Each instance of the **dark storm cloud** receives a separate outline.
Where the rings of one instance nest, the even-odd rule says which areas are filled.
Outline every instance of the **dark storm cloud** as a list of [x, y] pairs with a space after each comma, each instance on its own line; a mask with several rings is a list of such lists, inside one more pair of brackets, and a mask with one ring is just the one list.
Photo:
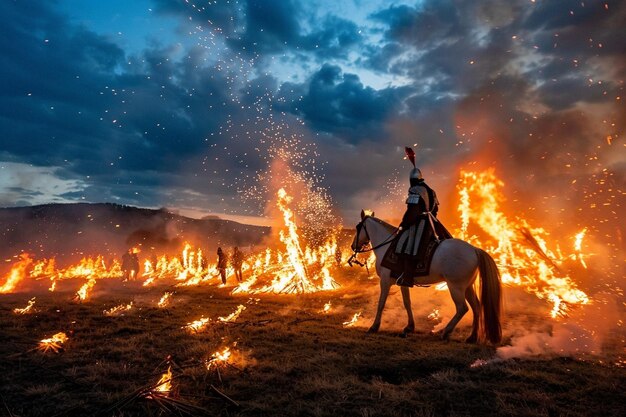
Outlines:
[[[287, 83], [283, 84], [281, 88], [283, 93], [293, 112], [302, 116], [315, 130], [335, 134], [349, 142], [356, 142], [364, 138], [374, 139], [381, 133], [384, 121], [401, 106], [403, 100], [410, 92], [410, 88], [399, 88], [391, 87], [379, 90], [364, 86], [357, 75], [343, 72], [339, 66], [328, 64], [324, 64], [306, 83], [298, 85]], [[302, 100], [296, 101], [300, 95]]]
[[[6, 1], [0, 4], [3, 33], [0, 49], [6, 58], [0, 68], [0, 126], [3, 141], [0, 154], [4, 160], [61, 168], [56, 174], [66, 180], [86, 180], [85, 191], [69, 191], [65, 197], [155, 205], [184, 198], [173, 194], [172, 187], [200, 202], [204, 192], [227, 205], [234, 189], [221, 187], [227, 168], [243, 179], [267, 162], [249, 155], [266, 152], [259, 139], [275, 118], [286, 117], [305, 141], [322, 141], [320, 160], [328, 160], [328, 181], [334, 194], [347, 197], [337, 202], [348, 209], [353, 195], [365, 195], [372, 182], [388, 177], [395, 167], [401, 168], [402, 146], [418, 141], [423, 166], [452, 167], [482, 158], [499, 165], [518, 182], [534, 191], [537, 178], [565, 189], [563, 166], [567, 160], [581, 176], [601, 168], [588, 162], [590, 153], [611, 134], [615, 142], [624, 136], [623, 82], [626, 72], [625, 2], [612, 1], [570, 2], [487, 1], [463, 2], [446, 0], [419, 2], [414, 6], [382, 4], [365, 25], [350, 16], [306, 12], [301, 1], [250, 0], [196, 4], [175, 0], [153, 0], [154, 9], [163, 19], [178, 19], [180, 39], [163, 37], [131, 56], [111, 39], [74, 24], [58, 12], [54, 2], [42, 2], [35, 11], [23, 2]], [[373, 88], [372, 74], [395, 85]], [[215, 31], [215, 49], [198, 40]], [[615, 147], [597, 151], [600, 160], [613, 152]], [[457, 173], [451, 169], [438, 175], [452, 177]], [[295, 121], [295, 115], [307, 122], [303, 127]], [[249, 73], [237, 65], [251, 65]], [[343, 163], [350, 152], [350, 164]]]
[[[189, 158], [194, 158], [207, 149], [206, 139], [236, 107], [229, 96], [226, 74], [206, 67], [203, 60], [209, 52], [201, 48], [192, 48], [179, 60], [174, 59], [180, 52], [166, 46], [150, 48], [138, 56], [127, 57], [119, 47], [105, 38], [73, 25], [51, 7], [42, 6], [34, 17], [31, 9], [20, 2], [1, 4], [5, 35], [0, 41], [0, 47], [9, 53], [10, 60], [0, 68], [0, 75], [4, 81], [1, 90], [0, 127], [4, 137], [2, 151], [8, 158], [43, 166], [63, 166], [68, 173], [67, 177], [88, 178], [97, 193], [85, 192], [103, 198], [123, 193], [121, 186], [142, 190], [141, 196], [129, 191], [133, 203], [155, 204], [147, 188], [177, 182], [172, 173], [178, 173]], [[116, 188], [112, 194], [107, 188]]]

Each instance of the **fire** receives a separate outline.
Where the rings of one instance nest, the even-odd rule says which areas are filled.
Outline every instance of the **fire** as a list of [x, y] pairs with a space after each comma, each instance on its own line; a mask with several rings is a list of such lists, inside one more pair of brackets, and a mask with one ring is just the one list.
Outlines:
[[182, 281], [179, 285], [184, 286], [197, 285], [209, 279], [209, 274], [210, 266], [206, 264], [201, 248], [195, 251], [189, 243], [185, 243], [180, 258], [176, 257], [169, 258], [164, 255], [159, 258], [154, 262], [147, 259], [144, 263], [144, 271], [142, 275], [148, 278], [144, 281], [143, 286], [150, 286], [158, 280], [174, 277], [175, 280]]
[[18, 314], [22, 315], [31, 313], [33, 310], [33, 305], [34, 307], [36, 297], [32, 297], [34, 298], [30, 299], [27, 306], [23, 308], [16, 308], [12, 311], [16, 314]]
[[168, 306], [171, 300], [172, 293], [170, 292], [165, 292], [158, 302], [158, 307], [160, 308], [164, 308]]
[[246, 308], [244, 305], [239, 305], [235, 311], [229, 315], [225, 317], [219, 317], [218, 320], [222, 322], [232, 322], [236, 320], [239, 316]]
[[[317, 248], [303, 247], [295, 220], [295, 216], [289, 205], [293, 199], [282, 187], [277, 194], [277, 206], [281, 213], [284, 227], [279, 233], [279, 239], [286, 249], [273, 251], [269, 250], [248, 261], [247, 268], [251, 273], [251, 277], [232, 291], [234, 294], [243, 292], [254, 293], [270, 292], [275, 293], [308, 293], [339, 288], [339, 284], [335, 281], [330, 272], [330, 265], [334, 262], [337, 245], [334, 238]], [[274, 276], [271, 282], [259, 288], [252, 288], [253, 284], [257, 283], [262, 275]]]
[[63, 345], [68, 339], [67, 335], [63, 331], [55, 334], [49, 338], [42, 339], [39, 343], [38, 349], [46, 353], [50, 350], [54, 352], [54, 353], [58, 353], [63, 347]]
[[92, 277], [88, 279], [88, 281], [77, 291], [76, 296], [76, 298], [81, 301], [82, 301], [86, 300], [91, 290], [95, 285], [97, 280], [93, 277]]
[[587, 228], [584, 228], [582, 231], [575, 235], [574, 251], [575, 250], [576, 251], [576, 255], [574, 255], [574, 258], [579, 260], [582, 266], [586, 269], [588, 267], [583, 259], [582, 248], [581, 250], [582, 246], [583, 239], [587, 231]]
[[[553, 306], [551, 316], [555, 317], [566, 314], [568, 304], [586, 304], [590, 302], [587, 294], [577, 288], [571, 278], [559, 269], [559, 265], [565, 259], [558, 250], [552, 250], [548, 245], [548, 233], [540, 228], [533, 228], [523, 219], [508, 219], [499, 208], [504, 199], [499, 190], [505, 184], [497, 178], [493, 169], [480, 173], [462, 171], [459, 188], [460, 202], [458, 208], [462, 222], [459, 237], [477, 246], [488, 250], [494, 257], [502, 274], [503, 283], [510, 285], [521, 286], [538, 297], [550, 301]], [[468, 229], [473, 221], [494, 240], [491, 244], [482, 244], [477, 236], [469, 234]], [[577, 235], [576, 239], [582, 241], [584, 231]], [[582, 256], [578, 247], [578, 259], [582, 262]]]
[[343, 326], [346, 327], [350, 327], [356, 324], [362, 313], [360, 312], [358, 312], [353, 315], [352, 319], [343, 323]]
[[210, 319], [208, 318], [201, 317], [201, 318], [190, 323], [182, 327], [190, 331], [197, 332], [198, 332], [208, 325], [210, 323]]
[[117, 316], [122, 315], [126, 312], [132, 309], [133, 302], [128, 303], [130, 304], [122, 304], [112, 308], [108, 310], [103, 310], [103, 314], [107, 316]]
[[0, 288], [0, 294], [12, 292], [17, 287], [18, 283], [26, 277], [26, 273], [27, 269], [33, 261], [30, 256], [30, 255], [26, 253], [22, 253], [18, 262], [13, 265], [5, 282]]
[[329, 300], [324, 306], [322, 310], [322, 313], [327, 314], [330, 312], [331, 308], [331, 303]]
[[171, 366], [169, 366], [167, 372], [163, 374], [157, 383], [153, 391], [161, 394], [167, 396], [171, 392], [172, 388], [171, 382], [172, 378]]
[[437, 321], [441, 319], [440, 309], [436, 308], [427, 316], [428, 318], [428, 319]]
[[230, 347], [225, 347], [220, 351], [216, 351], [208, 361], [207, 359], [206, 365], [207, 371], [227, 364], [232, 354]]

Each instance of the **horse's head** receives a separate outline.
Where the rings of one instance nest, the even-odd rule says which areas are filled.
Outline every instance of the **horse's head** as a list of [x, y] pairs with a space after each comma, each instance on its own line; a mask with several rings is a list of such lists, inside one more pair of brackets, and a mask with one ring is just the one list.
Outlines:
[[374, 216], [374, 212], [365, 212], [363, 209], [361, 212], [361, 221], [356, 226], [356, 233], [351, 246], [352, 250], [356, 252], [362, 248], [370, 242], [370, 237], [365, 226], [365, 222], [369, 216]]

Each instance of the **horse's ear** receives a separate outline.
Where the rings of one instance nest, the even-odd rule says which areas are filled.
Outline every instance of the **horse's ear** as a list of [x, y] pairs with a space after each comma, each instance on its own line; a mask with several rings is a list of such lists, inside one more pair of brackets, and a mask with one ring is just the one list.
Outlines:
[[365, 213], [363, 209], [362, 208], [360, 215], [361, 215], [361, 218], [363, 221], [365, 217]]
[[371, 217], [375, 217], [375, 213], [373, 211], [371, 214]]

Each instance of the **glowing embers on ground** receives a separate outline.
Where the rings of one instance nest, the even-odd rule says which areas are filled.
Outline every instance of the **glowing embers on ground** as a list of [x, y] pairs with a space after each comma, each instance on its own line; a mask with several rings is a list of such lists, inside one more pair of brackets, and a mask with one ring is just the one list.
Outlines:
[[32, 297], [28, 302], [27, 306], [23, 308], [16, 308], [12, 311], [16, 314], [23, 315], [32, 313], [34, 311], [33, 306], [34, 306], [36, 297]]
[[131, 310], [133, 306], [133, 302], [131, 301], [130, 303], [126, 304], [122, 304], [103, 311], [104, 316], [120, 316]]
[[63, 344], [68, 340], [68, 336], [63, 332], [59, 332], [48, 338], [43, 339], [39, 342], [38, 349], [44, 352], [53, 351], [51, 352], [57, 353], [63, 349]]
[[192, 322], [191, 322], [181, 328], [188, 330], [188, 331], [197, 333], [203, 329], [211, 322], [210, 318], [201, 317], [201, 318]]
[[229, 347], [224, 347], [224, 348], [215, 352], [210, 358], [206, 360], [206, 366], [207, 370], [220, 369], [218, 368], [223, 367], [228, 364], [230, 359], [232, 355], [231, 348]]
[[246, 308], [244, 305], [239, 305], [235, 311], [229, 315], [225, 317], [220, 317], [217, 319], [221, 322], [227, 323], [230, 322], [234, 322]]
[[[284, 227], [279, 233], [279, 239], [286, 249], [273, 252], [269, 250], [255, 259], [250, 260], [250, 269], [251, 277], [233, 290], [233, 293], [261, 293], [265, 292], [278, 293], [308, 293], [339, 288], [339, 285], [331, 276], [329, 268], [335, 260], [336, 248], [336, 243], [333, 238], [318, 248], [302, 247], [293, 211], [288, 206], [293, 200], [282, 187], [277, 194], [277, 205], [283, 216]], [[261, 276], [273, 277], [270, 283], [257, 288], [252, 287], [260, 280]]]
[[356, 312], [351, 319], [345, 322], [343, 322], [343, 326], [346, 327], [351, 327], [355, 325], [360, 317], [361, 317], [362, 312]]
[[160, 308], [166, 308], [169, 304], [171, 301], [172, 292], [165, 292], [158, 302], [157, 305]]
[[76, 295], [76, 299], [80, 301], [85, 301], [88, 297], [90, 292], [95, 285], [96, 284], [96, 280], [93, 276], [87, 280], [87, 282], [77, 291]]
[[[553, 250], [548, 246], [548, 233], [540, 228], [533, 228], [523, 219], [518, 218], [514, 220], [507, 218], [500, 207], [504, 199], [499, 189], [504, 185], [495, 175], [493, 169], [479, 173], [462, 171], [459, 185], [460, 203], [458, 208], [462, 222], [459, 237], [478, 247], [482, 247], [493, 255], [502, 275], [503, 284], [519, 286], [543, 299], [549, 300], [553, 306], [551, 313], [552, 317], [566, 314], [568, 304], [586, 304], [590, 302], [586, 293], [580, 290], [568, 275], [558, 267], [567, 259], [578, 259], [585, 268], [581, 251], [582, 241], [585, 230], [576, 235], [574, 247], [575, 255], [565, 257], [559, 249]], [[483, 244], [477, 236], [469, 234], [468, 228], [472, 222], [476, 223], [490, 238], [495, 244]]]

